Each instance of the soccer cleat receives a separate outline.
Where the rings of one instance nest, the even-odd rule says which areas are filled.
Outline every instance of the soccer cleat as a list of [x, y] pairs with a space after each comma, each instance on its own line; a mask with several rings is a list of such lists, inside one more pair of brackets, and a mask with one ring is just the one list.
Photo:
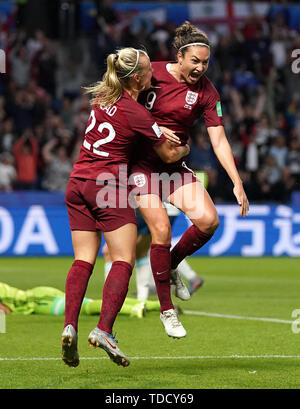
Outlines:
[[186, 301], [190, 299], [190, 294], [188, 289], [183, 282], [179, 273], [177, 269], [171, 269], [170, 278], [171, 285], [175, 286], [174, 287], [175, 296], [179, 298], [184, 301]]
[[189, 281], [189, 287], [188, 289], [191, 296], [198, 288], [200, 288], [204, 283], [204, 282], [203, 278], [199, 277], [197, 277]]
[[143, 318], [146, 314], [146, 306], [144, 301], [141, 301], [131, 307], [131, 311], [130, 316], [134, 316], [139, 318]]
[[123, 352], [118, 348], [116, 344], [118, 341], [113, 335], [101, 330], [97, 327], [91, 331], [88, 338], [89, 346], [94, 346], [94, 348], [99, 347], [105, 350], [111, 359], [118, 365], [125, 367], [127, 367], [130, 363], [129, 359], [125, 356]]
[[186, 336], [186, 331], [179, 320], [176, 311], [173, 309], [169, 309], [160, 314], [160, 318], [163, 325], [167, 334], [169, 337], [178, 338], [182, 338]]
[[77, 333], [73, 326], [69, 323], [64, 329], [61, 336], [62, 352], [62, 359], [65, 363], [67, 365], [71, 367], [77, 367], [79, 364], [79, 356], [77, 348], [77, 339], [78, 341]]

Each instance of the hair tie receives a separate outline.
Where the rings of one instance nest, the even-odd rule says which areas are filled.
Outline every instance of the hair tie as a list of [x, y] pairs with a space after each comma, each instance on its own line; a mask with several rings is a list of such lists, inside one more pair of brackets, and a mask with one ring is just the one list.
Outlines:
[[180, 51], [184, 48], [190, 46], [204, 46], [210, 49], [210, 46], [208, 44], [201, 42], [196, 42], [194, 43], [189, 43], [180, 47], [178, 50], [179, 51]]
[[133, 68], [125, 75], [121, 77], [118, 78], [122, 79], [128, 77], [136, 68], [138, 64], [139, 58], [140, 53], [139, 50], [135, 50], [137, 54], [136, 62]]

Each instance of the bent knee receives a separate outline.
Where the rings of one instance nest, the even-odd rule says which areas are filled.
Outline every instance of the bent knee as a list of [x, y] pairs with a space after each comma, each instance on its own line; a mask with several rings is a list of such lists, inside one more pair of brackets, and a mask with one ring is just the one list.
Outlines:
[[220, 222], [217, 213], [209, 215], [203, 220], [199, 221], [199, 223], [196, 223], [196, 226], [203, 232], [207, 234], [213, 235], [219, 226]]
[[211, 221], [210, 226], [210, 230], [214, 233], [217, 229], [219, 227], [220, 221], [218, 216], [217, 213]]

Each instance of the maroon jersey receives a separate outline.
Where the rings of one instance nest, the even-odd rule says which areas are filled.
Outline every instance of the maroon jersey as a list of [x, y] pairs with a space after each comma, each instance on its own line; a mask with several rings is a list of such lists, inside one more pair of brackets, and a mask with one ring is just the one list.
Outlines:
[[[153, 70], [152, 87], [147, 91], [141, 94], [139, 101], [149, 110], [159, 125], [167, 127], [175, 132], [181, 140], [183, 144], [187, 142], [189, 137], [189, 130], [195, 121], [203, 115], [206, 127], [223, 125], [223, 121], [220, 102], [220, 97], [217, 91], [208, 78], [204, 74], [196, 84], [191, 85], [184, 82], [178, 82], [168, 71], [169, 62], [153, 62], [152, 65]], [[144, 167], [161, 168], [168, 169], [174, 169], [174, 165], [165, 165], [150, 147], [146, 156], [144, 148], [139, 150], [139, 157], [138, 164]]]
[[107, 107], [93, 106], [86, 130], [85, 137], [78, 159], [74, 165], [71, 175], [73, 177], [96, 180], [100, 173], [109, 173], [118, 178], [119, 165], [128, 165], [132, 157], [133, 150], [136, 142], [140, 139], [146, 139], [151, 146], [156, 146], [164, 142], [165, 138], [151, 114], [141, 105], [130, 97], [128, 93], [124, 91], [120, 100], [112, 106]]

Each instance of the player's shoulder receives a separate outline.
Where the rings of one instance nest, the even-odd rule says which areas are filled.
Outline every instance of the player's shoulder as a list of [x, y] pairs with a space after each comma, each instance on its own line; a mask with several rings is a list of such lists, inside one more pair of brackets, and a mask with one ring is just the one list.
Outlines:
[[214, 88], [214, 86], [210, 79], [209, 79], [206, 74], [202, 75], [200, 79], [195, 86], [196, 88], [201, 89], [206, 89]]
[[219, 94], [217, 90], [211, 80], [204, 74], [201, 78], [197, 85], [197, 91], [202, 93], [203, 96], [209, 99], [213, 97], [215, 97], [219, 98]]
[[166, 68], [169, 62], [170, 61], [153, 61], [155, 62], [151, 62], [151, 64], [153, 71], [153, 76], [154, 78], [158, 75], [165, 73], [167, 73], [167, 68]]
[[151, 61], [152, 68], [155, 69], [159, 70], [167, 68], [166, 67], [166, 65], [170, 62], [166, 61]]
[[147, 109], [141, 104], [135, 100], [128, 94], [124, 93], [122, 98], [118, 101], [118, 104], [120, 108], [120, 111], [124, 114], [127, 119], [138, 121], [147, 119], [152, 116], [151, 115]]

